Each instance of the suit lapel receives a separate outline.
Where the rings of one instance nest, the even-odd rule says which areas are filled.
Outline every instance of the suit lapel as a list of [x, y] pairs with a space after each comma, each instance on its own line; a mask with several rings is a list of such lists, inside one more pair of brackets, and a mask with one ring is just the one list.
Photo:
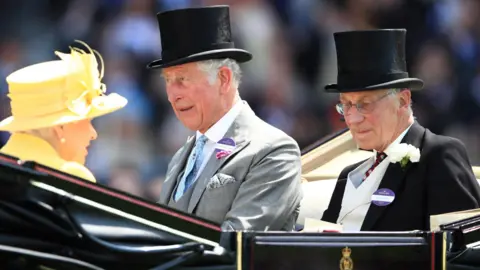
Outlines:
[[[406, 167], [402, 169], [400, 163], [395, 163], [389, 165], [382, 179], [378, 189], [386, 188], [392, 190], [397, 197], [402, 188], [400, 188], [404, 185], [406, 176], [413, 165], [412, 163], [408, 163]], [[364, 231], [371, 231], [374, 227], [379, 218], [383, 215], [385, 211], [391, 204], [386, 206], [378, 206], [374, 204], [370, 204], [369, 209], [365, 217], [361, 230]], [[425, 132], [425, 129], [416, 122], [415, 122], [400, 143], [405, 143], [413, 145], [421, 150], [421, 146]]]
[[196, 207], [205, 190], [207, 184], [210, 179], [222, 166], [224, 164], [249, 144], [250, 140], [248, 136], [248, 121], [251, 120], [251, 116], [254, 115], [252, 110], [244, 103], [245, 108], [243, 108], [227, 132], [224, 137], [232, 138], [237, 145], [230, 155], [219, 159], [216, 158], [215, 151], [209, 158], [205, 167], [198, 177], [188, 208], [188, 212], [192, 213]]
[[357, 163], [350, 165], [343, 170], [339, 176], [330, 200], [328, 207], [324, 212], [322, 216], [322, 220], [329, 222], [336, 223], [338, 219], [341, 208], [346, 186], [348, 179], [348, 174], [366, 161], [366, 159]]
[[167, 174], [164, 182], [162, 186], [159, 203], [166, 204], [168, 203], [171, 196], [173, 190], [176, 185], [177, 179], [180, 172], [185, 166], [189, 155], [194, 145], [195, 140], [195, 136], [190, 136], [187, 140], [186, 144], [184, 145], [183, 150], [179, 152], [178, 157], [171, 161], [172, 167]]
[[325, 211], [322, 216], [322, 220], [333, 223], [336, 223], [340, 212], [343, 198], [347, 181], [347, 178], [340, 178], [337, 182], [335, 187], [330, 201], [329, 206]]

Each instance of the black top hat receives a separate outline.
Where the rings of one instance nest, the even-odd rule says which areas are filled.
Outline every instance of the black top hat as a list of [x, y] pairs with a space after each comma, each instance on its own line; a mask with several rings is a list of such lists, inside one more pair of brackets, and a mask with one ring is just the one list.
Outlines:
[[423, 81], [416, 78], [410, 78], [406, 69], [405, 48], [406, 29], [381, 29], [379, 30], [351, 31], [334, 33], [335, 42], [337, 54], [337, 63], [338, 69], [337, 84], [331, 84], [324, 87], [327, 92], [349, 92], [398, 88], [408, 88], [414, 90], [418, 90], [423, 88]]
[[252, 55], [248, 52], [241, 49], [235, 48], [231, 33], [229, 10], [229, 6], [213, 6], [209, 7], [191, 8], [174, 10], [158, 13], [157, 18], [160, 30], [162, 50], [162, 58], [149, 63], [146, 67], [151, 69], [158, 68], [162, 68], [198, 61], [213, 59], [231, 58], [240, 63], [248, 61], [252, 59]]

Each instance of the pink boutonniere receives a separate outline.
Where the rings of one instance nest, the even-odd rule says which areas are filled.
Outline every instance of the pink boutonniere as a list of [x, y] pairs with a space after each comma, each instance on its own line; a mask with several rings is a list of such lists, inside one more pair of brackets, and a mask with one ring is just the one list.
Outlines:
[[218, 151], [216, 154], [216, 158], [219, 159], [220, 159], [229, 155], [231, 152], [227, 151]]

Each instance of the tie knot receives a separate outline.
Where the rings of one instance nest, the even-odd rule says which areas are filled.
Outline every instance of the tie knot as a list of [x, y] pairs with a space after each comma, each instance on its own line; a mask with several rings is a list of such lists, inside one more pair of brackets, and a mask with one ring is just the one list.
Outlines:
[[376, 159], [379, 163], [380, 162], [384, 160], [387, 156], [384, 152], [377, 152]]

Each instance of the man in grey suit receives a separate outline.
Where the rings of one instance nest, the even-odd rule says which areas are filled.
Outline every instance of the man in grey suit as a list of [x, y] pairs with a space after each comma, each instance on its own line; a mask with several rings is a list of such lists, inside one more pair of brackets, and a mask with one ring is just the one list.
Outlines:
[[151, 62], [149, 68], [161, 68], [166, 84], [166, 90], [168, 98], [178, 119], [189, 129], [196, 131], [196, 135], [188, 138], [185, 144], [173, 157], [169, 165], [159, 202], [173, 208], [222, 224], [224, 230], [292, 230], [299, 213], [300, 202], [302, 198], [300, 150], [296, 142], [286, 134], [261, 120], [239, 96], [238, 88], [241, 73], [239, 63], [250, 61], [252, 57], [249, 52], [236, 48], [231, 40], [229, 12], [228, 6], [211, 7], [182, 9], [164, 12], [157, 15], [161, 33], [162, 47], [162, 59]]

